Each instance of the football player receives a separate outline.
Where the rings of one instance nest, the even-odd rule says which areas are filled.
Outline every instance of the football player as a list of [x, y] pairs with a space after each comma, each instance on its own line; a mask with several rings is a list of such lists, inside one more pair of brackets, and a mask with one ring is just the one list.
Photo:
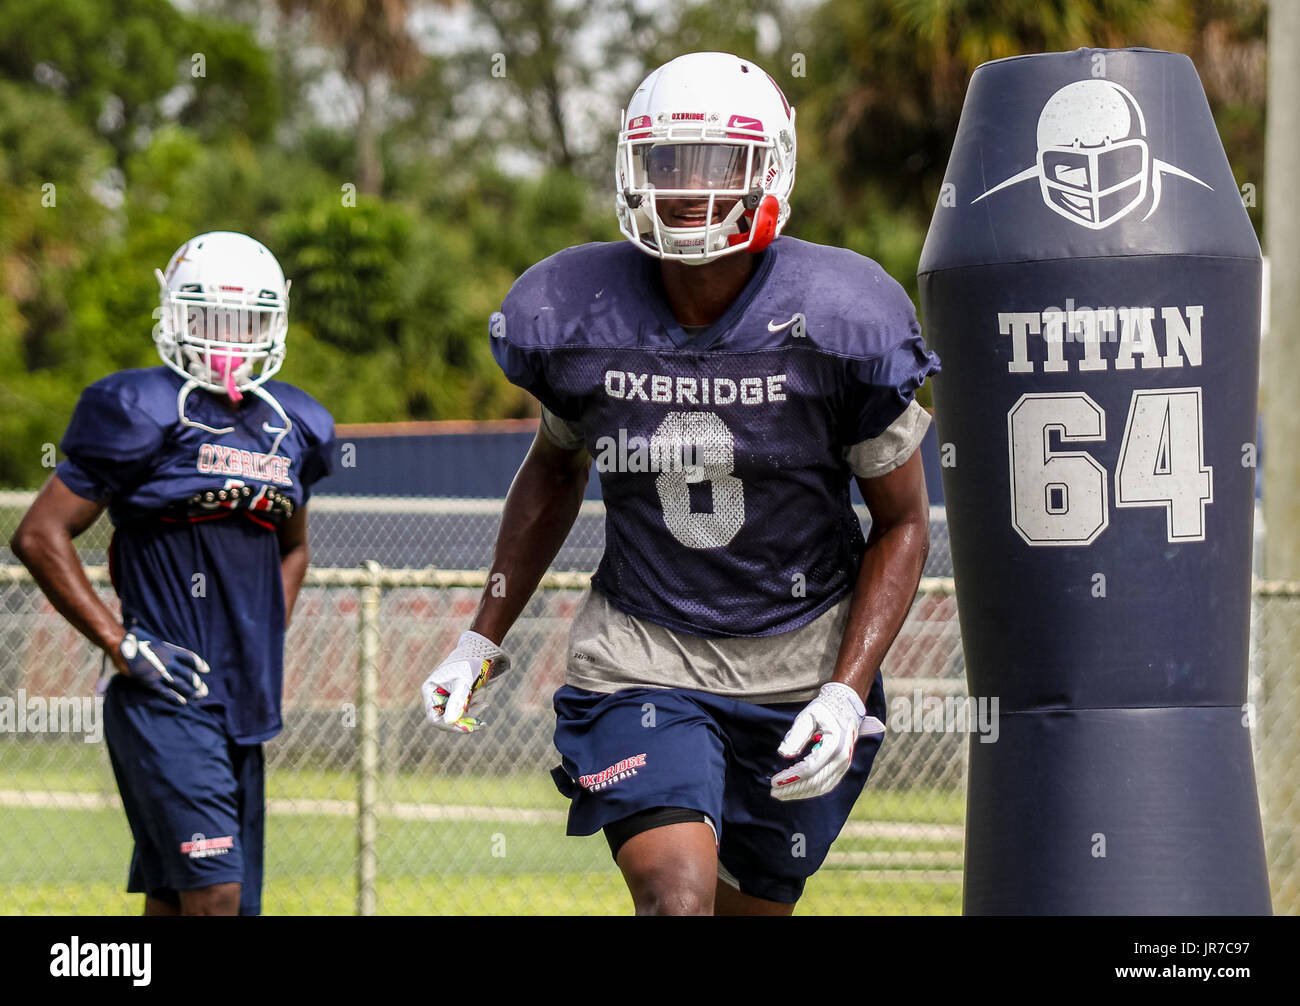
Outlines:
[[[127, 890], [145, 894], [145, 915], [258, 914], [261, 902], [264, 810], [262, 743], [281, 730], [282, 660], [286, 626], [308, 564], [307, 503], [312, 485], [330, 471], [334, 434], [332, 416], [306, 392], [272, 378], [285, 358], [289, 285], [270, 250], [245, 234], [213, 231], [186, 241], [160, 273], [161, 309], [154, 339], [165, 366], [113, 373], [83, 391], [60, 446], [66, 457], [43, 487], [13, 536], [12, 547], [56, 609], [105, 653], [105, 737], [134, 842]], [[122, 606], [120, 621], [92, 590], [72, 542], [107, 507], [114, 530], [108, 553], [111, 578]]]
[[[510, 665], [500, 645], [573, 525], [594, 457], [606, 508], [606, 550], [571, 628], [565, 682], [555, 695], [558, 786], [571, 800], [567, 831], [581, 836], [603, 830], [639, 914], [789, 914], [859, 798], [883, 735], [886, 708], [879, 668], [914, 598], [928, 548], [928, 502], [918, 447], [930, 420], [913, 395], [939, 361], [925, 349], [908, 295], [875, 262], [852, 252], [782, 237], [796, 168], [795, 116], [779, 87], [758, 65], [730, 54], [696, 52], [656, 69], [637, 89], [620, 125], [614, 199], [625, 242], [585, 244], [546, 258], [519, 278], [490, 324], [491, 346], [507, 377], [541, 401], [541, 429], [507, 495], [492, 567], [507, 589], [485, 591], [469, 630], [422, 688], [428, 717], [436, 726], [468, 732], [482, 726], [480, 690]], [[851, 504], [850, 479], [856, 479], [873, 519], [865, 540]]]

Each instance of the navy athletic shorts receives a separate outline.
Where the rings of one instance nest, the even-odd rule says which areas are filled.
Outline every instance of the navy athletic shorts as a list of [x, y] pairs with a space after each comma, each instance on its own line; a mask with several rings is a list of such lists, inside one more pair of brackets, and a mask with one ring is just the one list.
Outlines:
[[[717, 831], [719, 863], [743, 894], [789, 904], [800, 898], [806, 879], [820, 867], [866, 782], [884, 735], [858, 738], [851, 769], [834, 791], [817, 798], [780, 802], [770, 795], [771, 775], [792, 763], [778, 755], [777, 748], [805, 703], [758, 705], [694, 690], [631, 688], [604, 695], [563, 685], [555, 694], [555, 743], [563, 762], [552, 774], [560, 791], [571, 799], [567, 833], [587, 836], [624, 817], [658, 807], [677, 807], [706, 813]], [[882, 680], [879, 674], [868, 696], [867, 712], [885, 722], [886, 710]]]
[[263, 746], [233, 743], [217, 714], [192, 705], [179, 705], [120, 675], [114, 675], [105, 694], [104, 719], [106, 743], [134, 842], [127, 889], [179, 905], [178, 892], [231, 882], [241, 883], [240, 915], [259, 915], [261, 903], [265, 806]]

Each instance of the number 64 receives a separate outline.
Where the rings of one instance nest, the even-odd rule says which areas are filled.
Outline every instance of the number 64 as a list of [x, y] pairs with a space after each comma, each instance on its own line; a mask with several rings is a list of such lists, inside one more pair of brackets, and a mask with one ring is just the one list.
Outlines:
[[[1050, 435], [1057, 432], [1062, 445], [1106, 440], [1105, 413], [1086, 393], [1024, 394], [1008, 412], [1008, 436], [1012, 522], [1017, 533], [1031, 546], [1085, 546], [1091, 544], [1109, 523], [1107, 471], [1086, 451], [1051, 450]], [[1204, 463], [1201, 388], [1133, 391], [1115, 478], [1116, 507], [1164, 507], [1167, 517], [1167, 535], [1170, 542], [1202, 541], [1205, 537], [1205, 506], [1213, 501], [1213, 470]]]

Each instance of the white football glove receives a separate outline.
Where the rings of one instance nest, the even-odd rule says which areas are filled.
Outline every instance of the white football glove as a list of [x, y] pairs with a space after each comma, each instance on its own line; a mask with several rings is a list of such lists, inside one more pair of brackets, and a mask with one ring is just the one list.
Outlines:
[[[178, 704], [184, 705], [207, 697], [210, 691], [202, 676], [210, 673], [210, 667], [204, 659], [191, 650], [159, 639], [138, 626], [132, 626], [119, 645], [118, 650], [128, 669], [119, 672], [136, 683]], [[96, 695], [104, 695], [112, 675], [107, 673], [114, 666], [106, 660], [96, 690]]]
[[[472, 732], [487, 725], [478, 716], [486, 707], [477, 694], [510, 667], [510, 657], [488, 638], [473, 631], [466, 631], [461, 636], [455, 649], [428, 677], [421, 688], [427, 719], [437, 728], [464, 733]], [[469, 708], [472, 703], [475, 715], [469, 715]]]
[[831, 681], [822, 686], [817, 697], [800, 712], [777, 751], [785, 758], [794, 758], [812, 741], [813, 745], [807, 756], [791, 767], [772, 776], [771, 795], [778, 800], [794, 800], [818, 797], [830, 792], [840, 782], [851, 766], [857, 737], [885, 733], [885, 726], [878, 718], [866, 715], [865, 706], [856, 691], [847, 685]]

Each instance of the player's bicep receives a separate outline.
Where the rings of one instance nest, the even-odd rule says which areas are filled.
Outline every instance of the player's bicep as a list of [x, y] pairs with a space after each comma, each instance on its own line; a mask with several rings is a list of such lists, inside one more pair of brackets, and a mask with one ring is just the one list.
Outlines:
[[857, 477], [857, 483], [871, 516], [873, 533], [881, 533], [886, 529], [907, 523], [918, 523], [928, 528], [928, 498], [921, 452], [917, 448], [901, 463], [893, 467], [885, 474], [869, 478]]
[[58, 475], [54, 474], [47, 480], [24, 517], [15, 533], [15, 541], [25, 533], [38, 529], [46, 531], [55, 530], [66, 532], [71, 539], [77, 537], [93, 524], [102, 512], [107, 501], [90, 499], [75, 492], [66, 485]]
[[544, 409], [544, 417], [524, 464], [532, 464], [560, 478], [573, 478], [579, 475], [585, 477], [590, 468], [592, 460], [580, 435], [573, 432], [577, 428], [564, 424], [569, 433], [568, 437], [557, 437], [553, 423], [549, 429], [546, 422]]
[[299, 506], [293, 515], [279, 526], [277, 532], [280, 552], [282, 556], [299, 549], [304, 549], [308, 547], [308, 527], [307, 506]]
[[580, 424], [564, 419], [542, 404], [539, 433], [556, 446], [567, 451], [575, 451], [585, 446], [585, 435]]

